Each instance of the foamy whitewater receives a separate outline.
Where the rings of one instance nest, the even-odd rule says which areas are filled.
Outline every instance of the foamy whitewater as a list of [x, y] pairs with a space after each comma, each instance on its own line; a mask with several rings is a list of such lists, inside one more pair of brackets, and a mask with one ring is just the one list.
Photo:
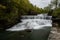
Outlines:
[[[21, 16], [24, 18], [20, 20], [23, 22], [16, 24], [18, 25], [15, 25], [11, 28], [7, 29], [7, 31], [19, 31], [27, 29], [35, 29], [35, 30], [44, 28], [45, 27], [52, 27], [52, 23], [51, 16], [47, 16], [47, 14], [39, 14], [41, 15], [31, 16]], [[48, 18], [47, 19], [47, 17], [48, 17]], [[27, 18], [27, 19], [26, 20], [26, 18]]]

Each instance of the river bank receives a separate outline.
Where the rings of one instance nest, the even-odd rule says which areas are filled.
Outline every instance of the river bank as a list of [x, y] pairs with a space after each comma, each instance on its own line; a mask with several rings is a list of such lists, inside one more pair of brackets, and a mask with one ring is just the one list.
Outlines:
[[48, 40], [60, 40], [60, 28], [54, 27], [53, 26], [49, 36]]

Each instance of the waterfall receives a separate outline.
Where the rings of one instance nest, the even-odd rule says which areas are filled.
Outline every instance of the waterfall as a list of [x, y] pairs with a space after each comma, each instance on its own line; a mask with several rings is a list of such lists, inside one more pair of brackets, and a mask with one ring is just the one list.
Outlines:
[[49, 16], [46, 14], [39, 14], [37, 15], [32, 15], [26, 16], [28, 15], [22, 16], [21, 15], [22, 19], [51, 19], [52, 17], [53, 16]]
[[40, 14], [36, 15], [32, 16], [34, 15], [27, 16], [29, 15], [21, 16], [22, 17], [21, 21], [23, 22], [16, 24], [18, 25], [15, 25], [11, 28], [7, 29], [7, 31], [19, 31], [27, 29], [34, 29], [35, 30], [40, 29], [44, 27], [52, 27], [52, 22], [51, 17], [53, 16], [49, 16], [46, 14]]

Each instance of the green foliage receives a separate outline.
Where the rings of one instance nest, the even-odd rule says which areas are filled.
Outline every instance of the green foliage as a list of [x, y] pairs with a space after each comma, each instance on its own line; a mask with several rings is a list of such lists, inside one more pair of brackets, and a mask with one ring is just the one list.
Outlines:
[[55, 16], [59, 17], [60, 19], [60, 8], [56, 8], [58, 9], [54, 10], [52, 15]]
[[[50, 13], [50, 15], [58, 17], [60, 17], [60, 5], [59, 7], [60, 3], [60, 0], [51, 0], [51, 4], [50, 4], [46, 7], [44, 9], [46, 13], [47, 11], [47, 13], [52, 10], [52, 8], [53, 8], [53, 11], [54, 12]], [[53, 7], [55, 7], [54, 9]]]
[[59, 3], [58, 0], [52, 0], [51, 3], [54, 7], [55, 5], [55, 8], [57, 8], [59, 4], [57, 3]]
[[0, 0], [0, 29], [4, 29], [9, 28], [15, 24], [16, 23], [20, 21], [20, 16], [23, 15], [34, 14], [32, 15], [36, 14], [40, 13], [38, 14], [43, 13], [43, 9], [37, 7], [32, 5], [28, 0]]
[[8, 28], [12, 26], [19, 21], [17, 20], [20, 20], [19, 17], [20, 16], [18, 10], [19, 10], [18, 7], [18, 6], [20, 6], [15, 4], [19, 4], [14, 2], [15, 1], [9, 0], [0, 0], [0, 29], [4, 29]]

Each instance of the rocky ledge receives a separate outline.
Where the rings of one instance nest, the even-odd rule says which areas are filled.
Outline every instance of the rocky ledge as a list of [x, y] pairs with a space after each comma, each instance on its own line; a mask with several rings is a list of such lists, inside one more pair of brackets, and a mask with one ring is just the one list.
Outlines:
[[60, 40], [60, 28], [56, 27], [53, 27], [48, 38], [48, 40]]

